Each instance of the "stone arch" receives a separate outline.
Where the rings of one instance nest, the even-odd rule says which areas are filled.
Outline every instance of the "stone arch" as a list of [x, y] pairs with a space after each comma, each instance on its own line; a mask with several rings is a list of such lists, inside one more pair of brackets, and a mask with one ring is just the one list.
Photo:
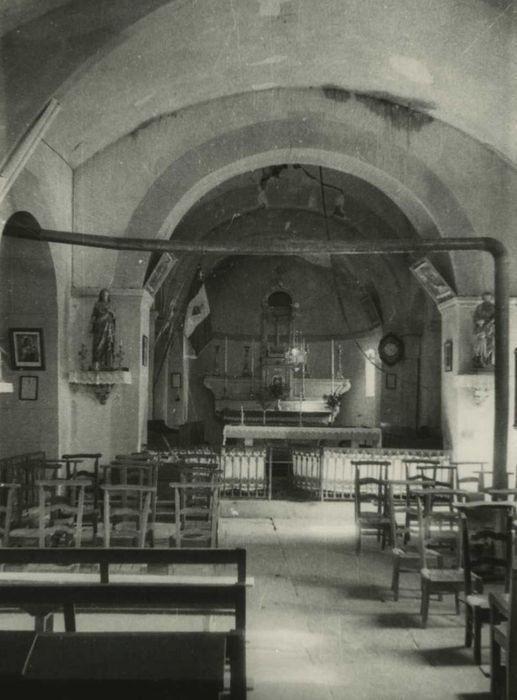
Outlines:
[[[59, 438], [59, 404], [58, 400], [59, 382], [58, 309], [56, 269], [49, 244], [45, 242], [35, 243], [31, 241], [5, 237], [2, 241], [2, 254], [0, 258], [0, 337], [7, 339], [8, 328], [38, 329], [41, 333], [44, 368], [26, 368], [25, 372], [37, 377], [38, 387], [37, 402], [18, 401], [18, 375], [4, 363], [4, 379], [15, 383], [14, 393], [5, 395], [0, 406], [0, 423], [11, 428], [3, 433], [0, 454], [4, 456], [20, 451], [19, 445], [23, 444], [26, 452], [43, 450], [50, 455], [58, 454]], [[39, 226], [36, 219], [25, 211], [18, 211], [9, 219]]]
[[[474, 228], [467, 215], [448, 187], [429, 166], [420, 159], [394, 144], [389, 145], [397, 155], [398, 165], [385, 158], [369, 158], [350, 151], [353, 138], [349, 133], [345, 144], [340, 136], [344, 124], [336, 123], [335, 136], [330, 140], [328, 130], [324, 133], [315, 122], [305, 128], [296, 145], [292, 145], [292, 134], [299, 122], [294, 119], [261, 122], [223, 134], [185, 153], [167, 167], [148, 190], [133, 213], [126, 230], [127, 236], [141, 236], [147, 230], [152, 237], [168, 238], [186, 214], [201, 198], [224, 181], [251, 170], [279, 163], [320, 165], [351, 174], [377, 188], [390, 198], [409, 220], [417, 233], [424, 238], [472, 235]], [[142, 282], [143, 269], [122, 253], [117, 264], [115, 279], [120, 286]], [[461, 270], [461, 262], [453, 258], [459, 287], [462, 287], [461, 275], [466, 275], [468, 284], [468, 271]], [[406, 162], [406, 171], [411, 171], [411, 186], [397, 170], [403, 158]], [[358, 139], [373, 138], [375, 134], [360, 131], [356, 128]], [[276, 136], [281, 141], [278, 147], [270, 148]], [[164, 192], [170, 193], [167, 204], [163, 204]], [[229, 149], [229, 140], [235, 145]]]

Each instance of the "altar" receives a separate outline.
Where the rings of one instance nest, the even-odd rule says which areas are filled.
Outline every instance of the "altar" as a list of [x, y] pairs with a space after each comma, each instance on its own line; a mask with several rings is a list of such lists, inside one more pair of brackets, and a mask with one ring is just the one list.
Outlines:
[[[310, 343], [300, 329], [299, 306], [281, 283], [263, 299], [260, 322], [261, 326], [260, 339], [247, 338], [229, 348], [228, 337], [224, 338], [224, 344], [215, 344], [213, 371], [203, 377], [204, 386], [213, 394], [216, 415], [225, 425], [246, 424], [246, 428], [280, 427], [289, 426], [299, 429], [297, 436], [299, 440], [307, 427], [324, 429], [333, 423], [339, 413], [342, 399], [351, 388], [351, 381], [343, 375], [341, 343], [335, 347], [334, 339], [329, 337], [325, 359], [311, 357]], [[235, 373], [235, 362], [229, 367], [229, 356], [242, 356], [241, 370]], [[331, 431], [326, 438], [338, 442], [351, 439], [349, 432], [340, 437]], [[271, 431], [266, 431], [269, 439], [286, 439], [283, 437], [273, 438]], [[219, 359], [220, 353], [223, 357], [222, 367]], [[247, 436], [248, 442], [254, 438]]]
[[265, 442], [278, 441], [313, 444], [322, 443], [335, 446], [342, 445], [353, 448], [369, 447], [373, 448], [382, 447], [382, 433], [380, 428], [354, 427], [315, 427], [284, 425], [234, 425], [226, 424], [223, 429], [223, 445], [227, 445], [227, 440], [241, 440], [245, 446], [252, 447], [255, 441]]

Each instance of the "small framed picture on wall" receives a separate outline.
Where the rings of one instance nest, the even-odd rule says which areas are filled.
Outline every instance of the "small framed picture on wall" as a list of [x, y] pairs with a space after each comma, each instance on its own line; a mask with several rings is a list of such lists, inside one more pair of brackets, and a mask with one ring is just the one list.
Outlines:
[[38, 399], [38, 381], [39, 381], [37, 376], [21, 376], [19, 382], [19, 400], [27, 400], [34, 401]]
[[446, 340], [444, 343], [444, 371], [447, 372], [452, 371], [453, 367], [453, 340]]
[[393, 390], [397, 389], [397, 375], [394, 373], [386, 373], [385, 378], [385, 383], [386, 389]]
[[21, 369], [44, 370], [45, 366], [43, 336], [43, 332], [41, 328], [9, 328], [9, 336], [12, 368], [16, 370]]
[[148, 366], [149, 354], [149, 345], [148, 336], [144, 335], [142, 335], [142, 365], [146, 367]]

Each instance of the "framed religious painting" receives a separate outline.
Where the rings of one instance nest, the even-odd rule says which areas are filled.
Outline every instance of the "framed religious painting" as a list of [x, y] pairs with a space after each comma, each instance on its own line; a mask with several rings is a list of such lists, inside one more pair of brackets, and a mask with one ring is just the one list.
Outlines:
[[142, 334], [142, 365], [146, 367], [148, 366], [149, 354], [149, 343], [148, 336], [144, 334], [143, 336]]
[[19, 386], [19, 400], [30, 400], [34, 401], [38, 399], [38, 388], [39, 378], [36, 376], [31, 376], [25, 375], [20, 377]]
[[176, 372], [172, 372], [170, 376], [171, 386], [173, 388], [179, 389], [182, 385], [181, 378], [181, 373]]
[[412, 273], [426, 292], [437, 305], [455, 297], [456, 295], [454, 291], [442, 276], [429, 259], [423, 258], [410, 267]]
[[175, 256], [169, 253], [164, 253], [160, 258], [145, 284], [145, 288], [151, 295], [155, 296], [157, 292], [178, 260]]
[[446, 340], [444, 343], [444, 352], [443, 356], [444, 364], [444, 371], [448, 372], [452, 371], [453, 367], [453, 340]]
[[9, 337], [11, 357], [11, 365], [13, 369], [18, 370], [28, 369], [37, 370], [45, 370], [45, 364], [43, 333], [42, 328], [9, 328]]
[[394, 373], [386, 373], [385, 378], [385, 383], [386, 389], [395, 390], [397, 387], [397, 375]]

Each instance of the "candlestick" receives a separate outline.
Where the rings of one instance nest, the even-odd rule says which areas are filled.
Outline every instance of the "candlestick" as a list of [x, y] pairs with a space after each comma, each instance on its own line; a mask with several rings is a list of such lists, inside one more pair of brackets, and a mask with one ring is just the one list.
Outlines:
[[302, 397], [302, 401], [304, 397], [305, 383], [305, 365], [304, 356], [302, 356], [302, 391], [301, 393]]
[[223, 392], [225, 396], [227, 395], [228, 381], [228, 338], [229, 337], [225, 336], [225, 341], [224, 364], [224, 387]]
[[333, 393], [334, 391], [334, 373], [335, 375], [334, 366], [334, 339], [331, 339], [331, 388]]
[[244, 412], [243, 405], [241, 405], [241, 424], [244, 424]]

